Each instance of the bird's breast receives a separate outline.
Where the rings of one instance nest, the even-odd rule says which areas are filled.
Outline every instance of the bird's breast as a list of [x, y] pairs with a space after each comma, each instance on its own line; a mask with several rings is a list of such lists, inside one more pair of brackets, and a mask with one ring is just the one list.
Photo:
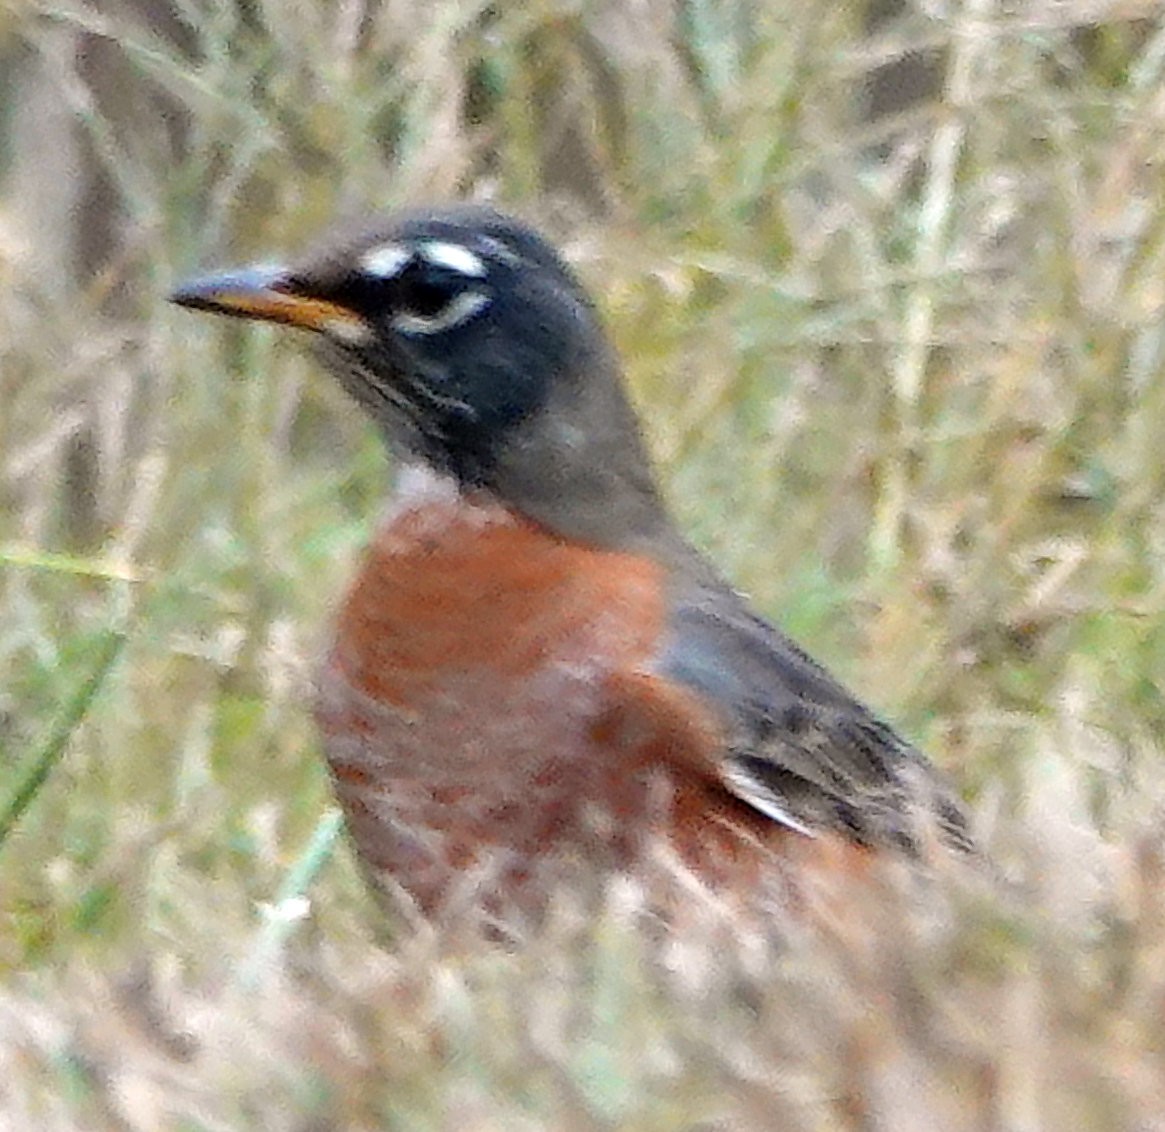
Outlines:
[[612, 676], [640, 668], [657, 652], [665, 621], [663, 568], [649, 559], [565, 543], [491, 499], [425, 495], [400, 501], [380, 528], [339, 611], [334, 645], [323, 667], [317, 713], [329, 762], [358, 847], [371, 868], [404, 879], [423, 907], [434, 904], [447, 878], [488, 844], [526, 856], [587, 836], [581, 827], [597, 818], [590, 801], [603, 800], [606, 820], [616, 825], [644, 806], [642, 768], [621, 757], [603, 730], [609, 714], [605, 699]]
[[489, 731], [489, 720], [508, 715], [516, 731], [528, 735], [535, 721], [513, 717], [525, 707], [539, 718], [566, 714], [583, 690], [596, 687], [606, 673], [642, 663], [656, 651], [665, 625], [663, 568], [649, 559], [570, 544], [557, 538], [493, 500], [459, 497], [423, 501], [393, 511], [380, 529], [340, 609], [329, 667], [357, 695], [396, 714], [412, 730], [419, 726], [464, 725], [477, 737]]

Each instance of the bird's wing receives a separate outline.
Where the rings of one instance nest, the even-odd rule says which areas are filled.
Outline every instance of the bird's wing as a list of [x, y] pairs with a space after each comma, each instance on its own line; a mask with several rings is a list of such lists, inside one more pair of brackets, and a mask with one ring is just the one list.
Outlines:
[[941, 774], [914, 748], [868, 710], [787, 637], [751, 612], [739, 595], [717, 586], [693, 585], [673, 602], [668, 639], [654, 667], [655, 675], [692, 692], [718, 716], [725, 736], [716, 770], [728, 791], [779, 823], [808, 834], [832, 829], [863, 843], [917, 848], [928, 830], [950, 845], [970, 847], [963, 808]]

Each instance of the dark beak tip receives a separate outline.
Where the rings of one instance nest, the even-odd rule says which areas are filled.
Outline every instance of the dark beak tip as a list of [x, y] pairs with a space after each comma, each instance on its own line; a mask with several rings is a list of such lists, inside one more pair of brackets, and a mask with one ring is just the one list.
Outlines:
[[168, 296], [168, 302], [189, 309], [198, 310], [221, 311], [234, 300], [258, 297], [282, 290], [286, 283], [289, 274], [285, 267], [261, 265], [241, 269], [218, 272], [198, 276], [179, 284]]
[[206, 309], [210, 304], [206, 295], [193, 286], [185, 284], [172, 291], [167, 297], [167, 301], [178, 306], [195, 310]]

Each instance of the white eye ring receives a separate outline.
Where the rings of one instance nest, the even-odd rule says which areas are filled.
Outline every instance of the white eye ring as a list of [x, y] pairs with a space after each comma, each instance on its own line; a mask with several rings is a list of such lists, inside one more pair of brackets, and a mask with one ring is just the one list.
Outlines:
[[371, 249], [360, 258], [360, 266], [366, 274], [379, 279], [392, 279], [399, 275], [413, 259], [413, 250], [398, 243], [388, 243]]
[[466, 321], [490, 305], [491, 298], [478, 290], [461, 292], [436, 314], [428, 316], [406, 311], [399, 312], [392, 317], [390, 324], [397, 332], [408, 335], [429, 335], [443, 331]]
[[481, 257], [462, 244], [435, 240], [421, 243], [418, 249], [422, 258], [432, 265], [446, 268], [467, 277], [482, 278], [487, 274], [486, 266]]

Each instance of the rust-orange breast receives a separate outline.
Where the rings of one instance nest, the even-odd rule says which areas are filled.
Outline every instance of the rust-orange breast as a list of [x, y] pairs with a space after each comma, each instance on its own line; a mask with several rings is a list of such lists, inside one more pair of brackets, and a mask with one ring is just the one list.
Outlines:
[[648, 559], [567, 544], [489, 499], [425, 492], [401, 502], [381, 528], [339, 613], [335, 644], [323, 671], [317, 716], [331, 767], [359, 852], [376, 880], [409, 893], [426, 912], [440, 907], [458, 875], [489, 860], [512, 880], [529, 877], [538, 858], [563, 851], [614, 868], [632, 853], [649, 802], [645, 757], [659, 757], [650, 736], [636, 733], [609, 702], [617, 676], [643, 670], [657, 650], [665, 622], [663, 567]]
[[635, 867], [650, 836], [706, 882], [750, 899], [776, 848], [798, 838], [728, 792], [719, 778], [725, 738], [710, 706], [651, 671], [667, 630], [665, 567], [648, 558], [568, 544], [491, 500], [467, 498], [452, 491], [405, 495], [380, 530], [339, 613], [335, 644], [323, 669], [317, 715], [334, 781], [360, 857], [376, 887], [397, 899], [402, 892], [428, 915], [461, 901], [502, 909], [538, 910], [546, 897], [536, 882], [543, 868], [565, 858], [600, 874]]

